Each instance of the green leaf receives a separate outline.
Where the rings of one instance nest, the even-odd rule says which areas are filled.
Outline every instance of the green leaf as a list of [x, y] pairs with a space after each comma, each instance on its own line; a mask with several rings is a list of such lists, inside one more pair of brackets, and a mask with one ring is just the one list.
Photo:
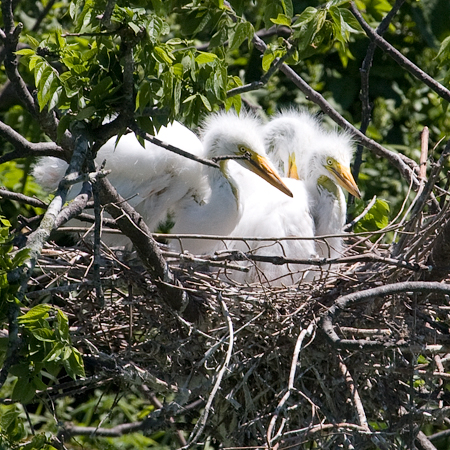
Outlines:
[[262, 63], [262, 67], [264, 71], [270, 70], [269, 69], [272, 63], [275, 59], [276, 57], [275, 53], [271, 52], [265, 52], [263, 56]]
[[35, 51], [31, 49], [22, 49], [15, 52], [13, 52], [17, 55], [26, 56], [30, 56], [35, 55]]
[[35, 48], [39, 47], [40, 44], [38, 40], [37, 40], [32, 36], [28, 34], [27, 33], [26, 37], [28, 41], [33, 48]]
[[18, 322], [22, 324], [33, 322], [37, 320], [47, 318], [49, 315], [49, 311], [53, 308], [49, 305], [43, 304], [45, 305], [38, 305], [29, 310], [26, 314], [23, 315], [18, 317]]
[[78, 112], [77, 117], [76, 115], [77, 120], [83, 120], [89, 118], [95, 113], [96, 109], [94, 106], [86, 106], [88, 107], [84, 108]]
[[435, 58], [436, 59], [440, 61], [441, 63], [449, 59], [450, 55], [450, 36], [447, 36], [442, 42], [439, 49], [438, 53]]
[[154, 50], [154, 55], [157, 60], [164, 63], [168, 64], [172, 64], [173, 60], [174, 60], [173, 56], [167, 53], [163, 48], [159, 47], [155, 47]]
[[239, 48], [242, 43], [247, 39], [248, 39], [249, 35], [253, 36], [254, 29], [251, 23], [247, 22], [242, 22], [237, 25], [234, 34], [230, 44], [230, 51]]
[[316, 8], [309, 6], [298, 16], [297, 17], [293, 25], [292, 24], [292, 28], [298, 28], [313, 20], [316, 16], [318, 12]]
[[214, 61], [216, 58], [217, 60], [217, 55], [212, 53], [204, 52], [199, 52], [199, 53], [195, 58], [195, 60], [199, 65], [208, 63]]
[[270, 19], [273, 23], [279, 25], [283, 25], [289, 27], [291, 26], [291, 19], [287, 16], [284, 14], [278, 14], [277, 18], [275, 19]]
[[12, 393], [12, 399], [20, 402], [26, 404], [30, 402], [34, 398], [35, 394], [35, 388], [28, 377], [19, 377], [17, 380]]
[[30, 332], [34, 338], [40, 341], [53, 343], [54, 341], [55, 343], [55, 336], [54, 331], [49, 328], [33, 328]]

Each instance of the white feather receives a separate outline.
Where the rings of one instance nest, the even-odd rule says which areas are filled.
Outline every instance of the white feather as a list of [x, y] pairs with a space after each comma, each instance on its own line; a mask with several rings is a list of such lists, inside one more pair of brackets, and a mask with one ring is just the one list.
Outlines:
[[[344, 167], [349, 168], [353, 150], [351, 139], [349, 135], [335, 131], [325, 131], [318, 120], [305, 111], [298, 111], [292, 109], [278, 114], [265, 126], [265, 136], [267, 149], [269, 156], [274, 162], [279, 161], [284, 170], [283, 174], [287, 176], [289, 154], [294, 152], [299, 178], [305, 181], [309, 199], [310, 209], [314, 222], [316, 236], [342, 234], [342, 229], [346, 219], [346, 205], [344, 193], [329, 170], [325, 168], [328, 157], [332, 157]], [[318, 242], [316, 247], [319, 257], [340, 257], [343, 250], [343, 241], [341, 237], [332, 237]], [[327, 177], [333, 184], [332, 189], [327, 189], [317, 181], [321, 177]]]
[[[109, 179], [119, 193], [132, 204], [141, 215], [152, 231], [168, 216], [175, 222], [172, 232], [176, 234], [192, 233], [210, 235], [228, 235], [233, 229], [240, 218], [241, 208], [237, 187], [228, 170], [228, 161], [220, 162], [221, 170], [203, 165], [147, 142], [144, 149], [133, 134], [122, 136], [116, 147], [116, 138], [110, 139], [99, 151], [96, 160], [99, 164], [106, 159], [105, 168], [111, 170]], [[202, 142], [188, 129], [177, 123], [161, 129], [157, 136], [160, 139], [198, 156], [209, 159], [219, 156], [238, 155], [242, 146], [264, 157], [265, 153], [260, 124], [253, 116], [243, 113], [240, 118], [234, 113], [220, 113], [209, 116], [202, 129]], [[34, 169], [34, 174], [38, 182], [48, 189], [56, 188], [58, 182], [64, 174], [67, 164], [53, 158], [43, 158]], [[181, 248], [196, 253], [212, 252], [218, 241], [189, 239], [182, 242]], [[180, 248], [178, 241], [173, 241], [174, 248]], [[249, 163], [241, 160], [239, 164], [245, 167]]]

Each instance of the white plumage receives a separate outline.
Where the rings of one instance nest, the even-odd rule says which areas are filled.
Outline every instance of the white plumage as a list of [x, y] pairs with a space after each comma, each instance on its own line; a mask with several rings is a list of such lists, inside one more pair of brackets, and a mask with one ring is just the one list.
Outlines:
[[[122, 197], [126, 198], [143, 217], [149, 228], [153, 230], [169, 216], [175, 224], [171, 232], [178, 234], [186, 233], [228, 235], [233, 229], [241, 216], [241, 202], [238, 188], [228, 170], [229, 161], [220, 161], [220, 169], [202, 165], [147, 142], [144, 149], [133, 134], [122, 136], [116, 147], [116, 137], [110, 139], [99, 151], [96, 160], [99, 164], [106, 159], [105, 168], [111, 170], [109, 179]], [[234, 113], [218, 113], [210, 116], [204, 124], [201, 141], [188, 129], [177, 123], [161, 129], [157, 138], [203, 158], [233, 155], [247, 155], [249, 159], [239, 160], [238, 164], [257, 174], [287, 195], [291, 194], [266, 158], [259, 122], [251, 115], [243, 114], [239, 117]], [[49, 190], [54, 189], [66, 170], [68, 164], [54, 158], [43, 158], [34, 169], [34, 176], [40, 184]], [[182, 245], [183, 249], [196, 253], [210, 252], [217, 246], [214, 240], [185, 240]]]
[[[342, 234], [342, 228], [346, 219], [346, 202], [342, 187], [360, 199], [360, 193], [350, 171], [350, 165], [353, 149], [350, 135], [333, 131], [325, 131], [318, 120], [305, 111], [290, 110], [280, 113], [265, 126], [265, 137], [267, 152], [274, 163], [282, 170], [282, 174], [304, 180], [309, 200], [309, 209], [314, 220], [315, 236], [322, 236]], [[343, 242], [340, 236], [317, 241], [316, 248], [318, 256], [332, 258], [340, 256], [343, 250]]]
[[[253, 176], [246, 177], [243, 171], [233, 168], [237, 172], [236, 177], [244, 193], [251, 190], [245, 188], [251, 183], [254, 188], [245, 198], [242, 217], [231, 236], [236, 237], [256, 237], [265, 238], [301, 237], [310, 239], [260, 241], [250, 240], [243, 241], [237, 240], [227, 241], [227, 248], [253, 254], [273, 257], [280, 256], [290, 259], [307, 259], [315, 257], [314, 234], [314, 227], [312, 218], [310, 214], [307, 193], [303, 181], [283, 177], [284, 182], [293, 193], [293, 198], [289, 198], [274, 190], [270, 190], [262, 183]], [[258, 282], [275, 286], [296, 284], [304, 280], [311, 280], [313, 276], [309, 266], [302, 264], [284, 264], [276, 265], [269, 262], [249, 262], [241, 265], [249, 268], [249, 272], [231, 271], [228, 276], [235, 281], [251, 283]]]

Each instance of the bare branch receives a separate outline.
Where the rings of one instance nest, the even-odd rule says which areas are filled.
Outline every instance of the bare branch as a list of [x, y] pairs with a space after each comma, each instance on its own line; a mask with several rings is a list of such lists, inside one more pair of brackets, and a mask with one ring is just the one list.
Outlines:
[[371, 28], [364, 19], [359, 11], [356, 7], [353, 2], [351, 2], [350, 9], [368, 36], [373, 42], [393, 59], [402, 67], [437, 93], [437, 94], [448, 102], [450, 102], [450, 91], [410, 61]]
[[15, 147], [15, 151], [6, 154], [0, 157], [0, 164], [17, 158], [21, 158], [27, 156], [55, 156], [67, 160], [69, 157], [69, 152], [52, 142], [32, 143], [28, 141], [24, 138], [12, 128], [0, 120], [0, 135]]
[[218, 164], [212, 161], [200, 158], [190, 153], [180, 149], [159, 139], [158, 138], [147, 133], [137, 128], [135, 132], [150, 142], [156, 145], [179, 155], [211, 167], [219, 168]]

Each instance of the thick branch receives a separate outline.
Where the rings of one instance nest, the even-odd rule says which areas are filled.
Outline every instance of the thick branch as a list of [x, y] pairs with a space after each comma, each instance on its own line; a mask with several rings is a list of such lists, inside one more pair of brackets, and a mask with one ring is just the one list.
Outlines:
[[0, 121], [0, 135], [15, 147], [15, 151], [6, 154], [0, 157], [0, 164], [17, 158], [21, 158], [27, 156], [54, 156], [63, 159], [69, 159], [69, 152], [52, 142], [31, 143], [24, 138], [11, 127]]
[[161, 295], [165, 302], [178, 312], [183, 313], [187, 319], [193, 321], [198, 320], [199, 316], [199, 312], [198, 308], [183, 289], [182, 285], [174, 276], [170, 270], [158, 247], [156, 242], [151, 236], [151, 232], [146, 225], [139, 214], [117, 193], [111, 183], [106, 179], [98, 180], [100, 200], [108, 212], [115, 220], [121, 230], [132, 242], [143, 263], [151, 275], [154, 282], [160, 289]]

